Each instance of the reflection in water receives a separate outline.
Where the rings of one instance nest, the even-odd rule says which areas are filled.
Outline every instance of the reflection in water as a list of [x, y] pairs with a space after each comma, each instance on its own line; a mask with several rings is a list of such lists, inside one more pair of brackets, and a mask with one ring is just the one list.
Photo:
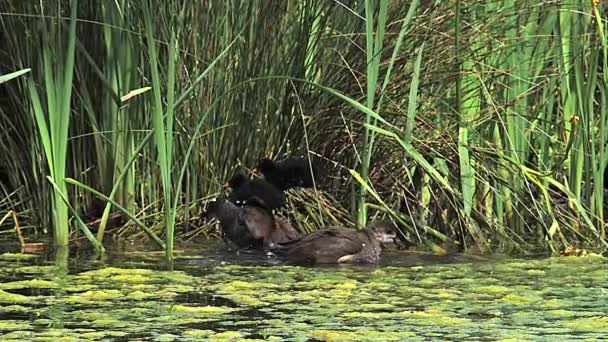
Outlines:
[[49, 312], [48, 314], [50, 321], [49, 327], [55, 329], [60, 329], [64, 328], [65, 320], [65, 312], [67, 308], [63, 300], [66, 294], [65, 289], [68, 285], [67, 275], [68, 273], [69, 248], [65, 247], [55, 247], [54, 252], [54, 261], [55, 267], [52, 274], [52, 279], [55, 284], [57, 284], [53, 291], [53, 298], [55, 299], [49, 307]]
[[558, 340], [603, 339], [608, 332], [608, 321], [605, 310], [608, 263], [602, 258], [550, 258], [535, 260], [508, 260], [478, 261], [462, 255], [444, 257], [388, 251], [381, 266], [346, 266], [304, 267], [287, 265], [279, 260], [256, 253], [232, 254], [212, 244], [195, 251], [177, 251], [173, 271], [168, 271], [163, 252], [110, 251], [102, 260], [73, 253], [68, 260], [67, 251], [26, 259], [4, 253], [0, 258], [0, 340], [54, 339], [60, 337], [77, 340], [192, 340], [250, 338], [288, 340], [418, 341], [439, 340]]

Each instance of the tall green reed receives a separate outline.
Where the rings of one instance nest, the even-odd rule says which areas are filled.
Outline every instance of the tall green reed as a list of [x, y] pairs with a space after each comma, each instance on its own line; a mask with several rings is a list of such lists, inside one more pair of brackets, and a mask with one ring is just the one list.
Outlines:
[[[367, 74], [366, 91], [366, 106], [370, 109], [374, 108], [380, 63], [386, 19], [386, 14], [388, 6], [388, 1], [382, 0], [378, 2], [378, 15], [376, 27], [374, 27], [375, 10], [374, 5], [377, 2], [370, 0], [365, 0], [365, 24]], [[373, 145], [370, 141], [370, 134], [369, 129], [365, 126], [361, 148], [362, 152], [360, 173], [363, 180], [368, 182], [369, 165], [373, 149]], [[366, 197], [367, 191], [365, 187], [361, 187], [357, 199], [357, 220], [361, 226], [364, 226], [367, 220], [367, 216]], [[371, 116], [366, 116], [365, 122], [367, 124], [371, 123]]]
[[173, 194], [171, 173], [173, 154], [173, 132], [174, 110], [174, 99], [176, 51], [175, 49], [177, 42], [174, 30], [171, 31], [171, 37], [169, 43], [167, 81], [167, 114], [166, 119], [163, 115], [163, 104], [161, 96], [162, 82], [161, 84], [158, 67], [158, 56], [156, 48], [156, 42], [154, 39], [152, 22], [149, 3], [145, 1], [144, 10], [145, 28], [148, 48], [150, 68], [152, 79], [153, 96], [152, 111], [152, 122], [154, 133], [154, 140], [157, 152], [158, 163], [160, 167], [162, 186], [166, 235], [165, 247], [167, 259], [172, 261], [173, 255], [175, 216], [175, 209], [172, 205]]
[[59, 18], [43, 23], [42, 59], [41, 63], [45, 88], [46, 114], [43, 107], [37, 87], [32, 78], [28, 79], [28, 87], [33, 109], [51, 178], [56, 184], [52, 196], [53, 223], [56, 246], [68, 246], [69, 220], [68, 206], [61, 197], [67, 197], [67, 189], [65, 183], [69, 126], [71, 119], [72, 82], [74, 73], [76, 37], [76, 29], [78, 1], [71, 1], [70, 19], [67, 44], [63, 46], [62, 31], [60, 22], [51, 22]]
[[[193, 2], [189, 3], [167, 2], [157, 6], [147, 25], [141, 1], [80, 4], [78, 16], [88, 20], [77, 27], [91, 39], [77, 41], [76, 84], [70, 139], [67, 169], [76, 181], [97, 189], [104, 201], [119, 205], [141, 224], [159, 239], [161, 226], [167, 239], [170, 234], [165, 221], [172, 206], [196, 214], [197, 201], [214, 194], [239, 162], [249, 167], [262, 155], [285, 155], [310, 149], [338, 165], [353, 165], [357, 148], [365, 154], [357, 164], [360, 178], [350, 177], [359, 184], [357, 221], [366, 221], [365, 206], [390, 212], [393, 216], [424, 228], [421, 239], [459, 239], [483, 245], [490, 241], [520, 249], [546, 245], [554, 251], [570, 242], [594, 243], [604, 235], [602, 175], [605, 167], [605, 74], [601, 71], [606, 59], [601, 8], [570, 1], [561, 3], [519, 1], [472, 3], [455, 12], [456, 2], [409, 2], [410, 7], [363, 3], [358, 11], [339, 4], [313, 0], [298, 3], [274, 2], [260, 11], [260, 3]], [[417, 199], [425, 208], [404, 213], [397, 209], [402, 198], [398, 192], [411, 190], [408, 175], [413, 169], [425, 179]], [[192, 89], [182, 107], [169, 118], [169, 94], [184, 88]], [[34, 80], [38, 71], [28, 59], [35, 51], [16, 48], [14, 55], [23, 62], [11, 69], [32, 67]], [[75, 210], [90, 194], [80, 185], [68, 194]], [[341, 92], [345, 98], [326, 95], [327, 91], [291, 80], [304, 79]], [[126, 102], [121, 97], [149, 85], [162, 96], [150, 92]], [[233, 41], [234, 45], [207, 74], [208, 63]], [[365, 11], [365, 49], [359, 46], [362, 18]], [[21, 136], [28, 136], [27, 124], [14, 120]], [[152, 114], [159, 109], [164, 118], [153, 120], [153, 132], [148, 132]], [[327, 189], [340, 199], [343, 184]], [[175, 182], [175, 165], [181, 165], [180, 182]], [[158, 78], [153, 76], [152, 58], [157, 59]], [[154, 58], [149, 49], [155, 38], [157, 49]], [[194, 132], [200, 123], [206, 139]], [[161, 143], [141, 144], [154, 136]], [[379, 166], [391, 175], [378, 177]], [[205, 73], [204, 82], [191, 77]], [[106, 233], [104, 228], [97, 232], [98, 240]], [[27, 194], [37, 195], [30, 183]], [[146, 31], [152, 26], [152, 40]], [[109, 205], [103, 215], [107, 221]], [[173, 215], [176, 222], [185, 218]]]
[[[385, 73], [381, 89], [381, 95], [376, 104], [377, 83], [380, 77], [380, 65], [382, 61], [382, 55], [389, 2], [380, 0], [377, 4], [377, 8], [374, 8], [375, 1], [365, 0], [365, 9], [366, 67], [366, 107], [380, 113], [385, 93], [392, 75], [393, 68], [408, 27], [411, 23], [419, 2], [415, 0], [410, 3], [407, 15], [404, 19], [390, 59], [388, 67]], [[361, 147], [362, 152], [360, 172], [361, 177], [366, 183], [369, 179], [368, 173], [374, 149], [375, 131], [369, 131], [369, 124], [375, 125], [376, 120], [366, 114], [365, 120], [363, 140]], [[357, 208], [357, 221], [362, 227], [367, 223], [367, 190], [366, 186], [360, 186], [356, 204]], [[377, 24], [374, 28], [374, 19], [377, 10]], [[409, 126], [413, 126], [413, 122], [408, 122]], [[415, 109], [415, 104], [411, 104]]]

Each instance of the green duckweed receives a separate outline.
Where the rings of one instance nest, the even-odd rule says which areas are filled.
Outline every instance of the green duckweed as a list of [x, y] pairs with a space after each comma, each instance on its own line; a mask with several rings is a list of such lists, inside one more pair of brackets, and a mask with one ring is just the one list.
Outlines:
[[169, 341], [254, 341], [309, 340], [336, 341], [531, 340], [549, 341], [548, 336], [562, 340], [601, 340], [608, 333], [605, 306], [608, 262], [602, 258], [552, 258], [533, 260], [507, 260], [478, 263], [440, 263], [415, 266], [327, 267], [307, 267], [275, 265], [220, 264], [195, 255], [191, 260], [183, 254], [176, 262], [176, 271], [160, 270], [162, 255], [130, 253], [122, 263], [119, 258], [103, 266], [90, 266], [86, 269], [71, 268], [67, 273], [52, 265], [33, 265], [41, 261], [36, 259], [0, 259], [0, 266], [4, 271], [0, 276], [0, 340], [33, 341], [75, 341], [119, 339]]

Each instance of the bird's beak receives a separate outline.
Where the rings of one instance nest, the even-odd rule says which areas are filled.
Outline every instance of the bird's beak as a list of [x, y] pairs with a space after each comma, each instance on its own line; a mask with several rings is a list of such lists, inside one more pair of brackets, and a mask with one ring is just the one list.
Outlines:
[[227, 182], [223, 184], [223, 188], [226, 189], [230, 188], [230, 186], [229, 182]]

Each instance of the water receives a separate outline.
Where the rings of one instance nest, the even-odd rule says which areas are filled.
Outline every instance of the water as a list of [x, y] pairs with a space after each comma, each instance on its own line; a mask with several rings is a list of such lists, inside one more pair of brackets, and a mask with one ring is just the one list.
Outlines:
[[256, 255], [235, 255], [225, 251], [215, 243], [193, 250], [181, 251], [173, 272], [166, 271], [161, 253], [134, 252], [131, 247], [109, 252], [101, 262], [85, 254], [71, 256], [68, 270], [57, 267], [49, 256], [22, 257], [0, 253], [0, 341], [99, 341], [110, 340], [199, 341], [203, 340], [230, 341], [242, 340], [351, 341], [605, 341], [608, 334], [608, 261], [599, 257], [569, 257], [528, 260], [473, 260], [464, 256], [440, 257], [412, 255], [389, 251], [381, 266], [298, 267]]

